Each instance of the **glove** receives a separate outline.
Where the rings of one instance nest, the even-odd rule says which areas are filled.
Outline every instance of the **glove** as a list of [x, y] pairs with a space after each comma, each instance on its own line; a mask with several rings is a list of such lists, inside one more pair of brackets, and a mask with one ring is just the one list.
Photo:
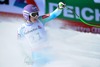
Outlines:
[[66, 8], [64, 7], [67, 5], [62, 2], [59, 2], [58, 7], [60, 9]]

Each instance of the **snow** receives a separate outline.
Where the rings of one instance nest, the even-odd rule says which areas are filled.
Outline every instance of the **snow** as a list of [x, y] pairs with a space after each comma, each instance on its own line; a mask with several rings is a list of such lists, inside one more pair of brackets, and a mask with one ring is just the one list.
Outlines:
[[[54, 21], [49, 22], [47, 27], [46, 27], [49, 37], [49, 43], [52, 47], [52, 49], [51, 51], [55, 58], [55, 60], [50, 62], [50, 63], [47, 64], [43, 67], [100, 67], [100, 36], [99, 34], [86, 33], [78, 32], [68, 29], [69, 30], [66, 30], [58, 28], [62, 25], [61, 22], [62, 21], [52, 20]], [[23, 60], [24, 59], [21, 54], [16, 35], [17, 35], [16, 32], [17, 34], [17, 29], [24, 21], [22, 19], [14, 18], [8, 18], [0, 17], [1, 18], [0, 21], [0, 67], [32, 67], [30, 66], [25, 64]], [[56, 21], [56, 23], [54, 22]]]

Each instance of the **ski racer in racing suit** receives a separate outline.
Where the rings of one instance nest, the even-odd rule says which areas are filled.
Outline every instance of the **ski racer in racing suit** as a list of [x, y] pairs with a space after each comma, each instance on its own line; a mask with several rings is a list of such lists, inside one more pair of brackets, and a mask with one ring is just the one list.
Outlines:
[[[38, 11], [39, 13], [39, 9], [35, 6], [31, 4], [26, 5], [23, 10], [23, 17], [25, 18], [26, 22], [27, 23], [22, 24], [20, 28], [18, 28], [18, 32], [17, 35], [18, 33], [18, 38], [26, 38], [27, 40], [25, 41], [29, 41], [32, 45], [31, 46], [31, 50], [29, 47], [30, 51], [31, 52], [25, 52], [27, 53], [27, 57], [25, 61], [29, 63], [31, 63], [31, 58], [33, 60], [33, 64], [35, 62], [40, 63], [40, 65], [45, 63], [45, 62], [47, 59], [43, 57], [41, 57], [40, 58], [40, 54], [35, 52], [37, 49], [41, 49], [39, 48], [38, 48], [40, 44], [42, 43], [40, 42], [45, 42], [46, 39], [47, 41], [47, 34], [45, 28], [44, 28], [46, 23], [49, 21], [54, 19], [61, 14], [62, 10], [65, 6], [66, 5], [62, 2], [59, 2], [58, 6], [52, 13], [43, 15], [41, 16], [39, 16]], [[37, 57], [35, 56], [39, 56], [40, 59], [35, 59], [37, 60], [33, 59]], [[37, 46], [36, 47], [37, 42], [39, 45]], [[43, 58], [45, 60], [43, 63]], [[28, 53], [30, 53], [29, 56], [28, 55]], [[29, 45], [28, 43], [27, 45]], [[34, 45], [35, 43], [35, 47]], [[42, 44], [41, 46], [43, 46]], [[42, 62], [41, 59], [42, 58]], [[36, 57], [33, 57], [34, 56]], [[28, 58], [28, 61], [27, 59]]]

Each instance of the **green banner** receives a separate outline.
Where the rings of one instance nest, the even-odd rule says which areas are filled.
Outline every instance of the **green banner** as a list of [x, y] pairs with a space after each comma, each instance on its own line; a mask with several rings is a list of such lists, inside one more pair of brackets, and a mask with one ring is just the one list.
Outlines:
[[[100, 0], [46, 0], [46, 13], [50, 13], [50, 12], [54, 11], [54, 10], [58, 5], [59, 2], [63, 2], [66, 3], [66, 6], [71, 9], [79, 16], [86, 22], [92, 24], [100, 24]], [[71, 20], [80, 22], [79, 18], [70, 10], [65, 8], [64, 9], [62, 13], [58, 18], [64, 19], [67, 20]]]

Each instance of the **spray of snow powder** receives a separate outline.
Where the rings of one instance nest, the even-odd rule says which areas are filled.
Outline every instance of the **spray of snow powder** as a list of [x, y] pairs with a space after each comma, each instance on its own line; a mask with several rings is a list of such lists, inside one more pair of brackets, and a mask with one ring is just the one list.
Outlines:
[[[60, 28], [62, 25], [61, 21], [55, 20], [48, 22], [47, 26], [46, 27], [47, 32], [49, 37], [49, 43], [46, 44], [48, 44], [53, 48], [50, 51], [50, 53], [54, 56], [54, 60], [53, 60], [49, 63], [48, 63], [43, 67], [100, 67], [100, 47], [99, 49], [100, 45], [99, 46], [100, 42], [100, 35], [98, 34], [85, 33], [79, 32], [74, 31], [69, 29], [65, 30], [66, 29], [60, 29]], [[1, 18], [0, 21], [0, 67], [31, 67], [31, 65], [28, 65], [24, 63], [24, 59], [21, 53], [17, 39], [17, 29], [24, 21], [22, 19], [10, 18], [6, 18], [6, 20], [5, 21], [5, 17], [0, 17]], [[24, 44], [26, 44], [25, 42]]]

